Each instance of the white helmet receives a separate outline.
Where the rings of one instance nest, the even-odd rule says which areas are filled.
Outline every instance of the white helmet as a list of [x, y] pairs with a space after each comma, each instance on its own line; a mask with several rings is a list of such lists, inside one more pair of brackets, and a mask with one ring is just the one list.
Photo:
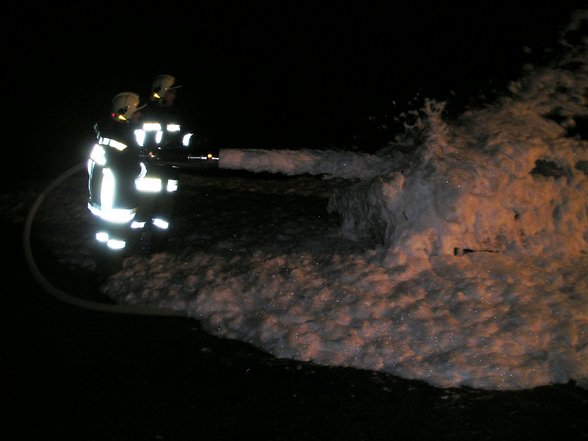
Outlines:
[[181, 85], [174, 85], [175, 81], [175, 77], [168, 75], [163, 74], [156, 77], [153, 82], [151, 88], [151, 100], [157, 101], [165, 97], [168, 91], [182, 87]]
[[111, 107], [112, 111], [111, 114], [112, 118], [122, 121], [129, 120], [135, 112], [145, 107], [147, 105], [140, 105], [140, 99], [138, 94], [131, 92], [123, 92], [118, 94], [113, 98]]

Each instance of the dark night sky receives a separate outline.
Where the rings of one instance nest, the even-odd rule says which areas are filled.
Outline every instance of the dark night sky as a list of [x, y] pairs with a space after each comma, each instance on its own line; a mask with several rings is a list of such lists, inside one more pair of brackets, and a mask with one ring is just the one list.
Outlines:
[[490, 83], [516, 78], [524, 58], [523, 45], [539, 50], [553, 43], [558, 29], [578, 3], [557, 2], [557, 6], [525, 5], [483, 1], [466, 5], [458, 3], [421, 2], [377, 8], [366, 6], [240, 6], [238, 11], [226, 5], [183, 7], [166, 6], [142, 11], [128, 7], [121, 9], [114, 3], [31, 7], [7, 11], [10, 25], [2, 29], [6, 63], [4, 70], [9, 99], [23, 116], [18, 122], [26, 132], [26, 149], [53, 148], [76, 163], [83, 148], [84, 137], [94, 120], [107, 114], [112, 96], [125, 89], [147, 94], [153, 76], [162, 73], [174, 74], [182, 86], [177, 103], [188, 110], [201, 130], [219, 147], [280, 147], [345, 145], [353, 135], [364, 130], [368, 116], [378, 116], [398, 110], [391, 102], [405, 103], [416, 94], [439, 99], [447, 98], [450, 90], [463, 99]]

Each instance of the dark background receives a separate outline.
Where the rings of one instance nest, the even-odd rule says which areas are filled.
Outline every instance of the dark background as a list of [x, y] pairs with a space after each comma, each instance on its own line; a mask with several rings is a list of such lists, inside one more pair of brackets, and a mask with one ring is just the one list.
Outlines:
[[53, 162], [61, 170], [82, 160], [87, 152], [93, 122], [107, 115], [113, 95], [128, 89], [146, 96], [153, 78], [160, 73], [173, 74], [182, 86], [176, 104], [192, 117], [191, 124], [218, 148], [351, 148], [372, 152], [387, 139], [374, 136], [376, 123], [409, 106], [408, 101], [417, 96], [450, 101], [456, 111], [482, 90], [497, 88], [518, 77], [523, 62], [543, 62], [545, 49], [556, 44], [558, 32], [581, 2], [558, 2], [517, 5], [512, 2], [471, 2], [467, 3], [407, 2], [377, 7], [350, 5], [257, 5], [179, 6], [169, 2], [156, 6], [85, 2], [44, 5], [25, 4], [8, 6], [3, 34], [6, 120], [15, 136], [6, 152], [10, 160], [20, 165], [26, 157], [26, 169], [41, 174]]

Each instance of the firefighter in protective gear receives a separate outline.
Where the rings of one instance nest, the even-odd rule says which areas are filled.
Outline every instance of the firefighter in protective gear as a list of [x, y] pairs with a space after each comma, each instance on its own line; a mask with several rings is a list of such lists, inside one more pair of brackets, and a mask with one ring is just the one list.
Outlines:
[[116, 95], [112, 101], [110, 117], [95, 124], [96, 141], [90, 153], [87, 165], [88, 169], [88, 187], [89, 193], [88, 206], [96, 222], [96, 240], [110, 250], [124, 250], [134, 227], [138, 204], [136, 180], [145, 174], [145, 167], [141, 165], [133, 127], [145, 106], [140, 105], [139, 95], [132, 92], [123, 92]]
[[136, 222], [144, 231], [144, 237], [149, 236], [149, 249], [156, 252], [161, 250], [167, 241], [171, 227], [172, 215], [174, 203], [174, 195], [178, 188], [179, 172], [176, 166], [171, 165], [172, 162], [186, 162], [191, 134], [185, 130], [173, 106], [175, 95], [175, 90], [181, 86], [175, 84], [175, 78], [170, 75], [159, 75], [152, 82], [150, 94], [150, 104], [143, 110], [138, 126], [134, 131], [140, 158], [145, 167], [145, 174], [137, 183], [139, 206], [137, 213]]
[[150, 250], [155, 251], [161, 250], [168, 238], [171, 224], [175, 193], [178, 188], [179, 176], [179, 170], [171, 163], [185, 162], [188, 156], [191, 133], [185, 130], [183, 124], [173, 106], [175, 97], [175, 90], [181, 86], [175, 84], [175, 78], [170, 75], [159, 75], [153, 81], [150, 94], [150, 102], [142, 113], [139, 126], [135, 131], [136, 138], [139, 148], [140, 156], [146, 166], [146, 174], [139, 184], [140, 207], [136, 219], [143, 224], [150, 237]]

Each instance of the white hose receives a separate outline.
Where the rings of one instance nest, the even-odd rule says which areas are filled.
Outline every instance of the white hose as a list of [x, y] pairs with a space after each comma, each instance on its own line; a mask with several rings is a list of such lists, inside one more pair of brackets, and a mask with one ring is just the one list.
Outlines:
[[115, 313], [161, 316], [176, 316], [187, 317], [185, 311], [176, 310], [133, 305], [125, 306], [121, 305], [107, 304], [85, 300], [69, 294], [61, 290], [49, 282], [43, 275], [36, 264], [31, 247], [31, 231], [34, 218], [39, 208], [42, 204], [45, 198], [56, 186], [69, 177], [82, 170], [86, 170], [86, 161], [74, 166], [61, 174], [47, 186], [44, 190], [37, 198], [29, 210], [24, 226], [23, 235], [23, 243], [25, 259], [30, 271], [38, 283], [48, 292], [60, 300], [67, 303], [80, 307], [97, 311]]

